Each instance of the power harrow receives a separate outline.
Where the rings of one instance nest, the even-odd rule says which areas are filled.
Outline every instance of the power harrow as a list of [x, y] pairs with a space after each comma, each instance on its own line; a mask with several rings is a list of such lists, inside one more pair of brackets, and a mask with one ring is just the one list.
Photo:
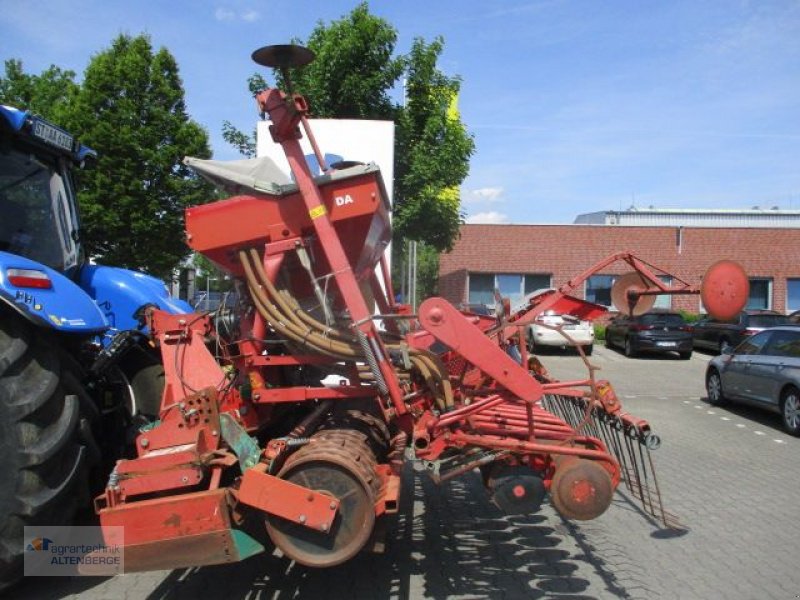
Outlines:
[[[441, 298], [426, 299], [415, 313], [395, 301], [384, 253], [390, 241], [390, 208], [379, 170], [374, 164], [326, 165], [307, 121], [308, 108], [303, 96], [268, 88], [257, 95], [258, 110], [271, 121], [270, 134], [284, 150], [295, 181], [268, 177], [273, 169], [262, 160], [253, 169], [229, 168], [217, 162], [186, 159], [190, 165], [234, 196], [186, 210], [187, 243], [234, 277], [241, 297], [233, 311], [179, 315], [151, 309], [145, 316], [152, 344], [160, 350], [166, 379], [158, 420], [138, 431], [135, 457], [118, 461], [105, 489], [95, 502], [107, 542], [124, 545], [126, 571], [173, 568], [235, 562], [262, 551], [269, 541], [296, 562], [313, 567], [337, 566], [375, 543], [377, 523], [397, 510], [404, 462], [414, 458], [439, 482], [479, 469], [493, 502], [507, 513], [534, 513], [548, 497], [560, 514], [569, 519], [594, 519], [608, 509], [617, 486], [623, 481], [647, 512], [671, 528], [677, 521], [663, 508], [650, 452], [660, 444], [647, 422], [625, 413], [609, 382], [597, 380], [591, 363], [585, 380], [561, 382], [551, 378], [538, 360], [526, 352], [525, 325], [548, 308], [590, 319], [605, 309], [569, 295], [588, 276], [619, 260], [634, 269], [613, 291], [620, 311], [645, 311], [659, 293], [701, 293], [686, 282], [666, 286], [658, 277], [662, 272], [627, 252], [612, 256], [561, 287], [529, 298], [525, 305], [490, 317], [460, 311]], [[727, 263], [713, 269], [702, 289], [705, 305], [718, 312], [735, 311], [747, 296], [738, 267]], [[253, 53], [256, 63], [281, 70], [290, 87], [289, 68], [305, 65], [314, 55], [298, 46], [268, 46]], [[300, 145], [301, 130], [310, 140], [324, 174], [313, 178]]]

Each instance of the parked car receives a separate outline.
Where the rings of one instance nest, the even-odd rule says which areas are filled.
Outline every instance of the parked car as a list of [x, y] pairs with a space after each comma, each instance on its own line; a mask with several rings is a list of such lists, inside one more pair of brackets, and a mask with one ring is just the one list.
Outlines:
[[775, 311], [765, 310], [745, 310], [735, 319], [731, 321], [721, 321], [706, 317], [695, 323], [693, 344], [695, 348], [708, 350], [721, 353], [724, 348], [737, 346], [747, 337], [755, 334], [769, 327], [788, 324], [788, 317]]
[[464, 312], [468, 312], [479, 315], [484, 316], [494, 316], [495, 312], [494, 308], [482, 303], [462, 303], [460, 306], [460, 310]]
[[723, 405], [731, 400], [765, 408], [781, 415], [784, 430], [793, 435], [800, 436], [800, 326], [781, 326], [760, 332], [747, 338], [734, 349], [726, 349], [722, 355], [713, 358], [709, 363], [706, 374], [706, 388], [709, 402], [714, 405]]
[[666, 310], [656, 310], [637, 316], [631, 316], [619, 315], [610, 322], [606, 329], [605, 337], [607, 347], [615, 346], [623, 350], [626, 356], [631, 357], [643, 352], [658, 353], [677, 352], [682, 359], [689, 359], [692, 354], [692, 329], [679, 313]]
[[527, 336], [529, 350], [533, 352], [542, 347], [569, 347], [573, 344], [553, 327], [559, 327], [571, 338], [575, 345], [581, 346], [586, 355], [592, 355], [595, 334], [592, 322], [579, 319], [571, 315], [560, 314], [552, 310], [547, 310], [536, 318], [534, 322], [528, 326]]

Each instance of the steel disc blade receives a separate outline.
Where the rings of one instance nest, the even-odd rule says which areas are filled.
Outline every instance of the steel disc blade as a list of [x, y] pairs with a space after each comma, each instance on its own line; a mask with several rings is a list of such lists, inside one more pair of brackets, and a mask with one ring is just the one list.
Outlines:
[[701, 285], [701, 299], [706, 310], [713, 318], [721, 320], [730, 320], [737, 316], [745, 307], [749, 294], [749, 282], [746, 274], [742, 266], [736, 262], [729, 260], [723, 260], [714, 264], [707, 270]]
[[630, 298], [629, 291], [643, 291], [653, 288], [643, 276], [636, 272], [629, 272], [619, 277], [612, 286], [611, 293], [611, 299], [613, 304], [620, 313], [631, 316], [641, 315], [649, 311], [655, 303], [656, 299], [655, 295], [640, 296], [634, 300]]
[[315, 54], [310, 50], [302, 46], [291, 44], [284, 44], [280, 45], [271, 45], [260, 48], [252, 53], [252, 59], [257, 63], [264, 66], [275, 68], [289, 68], [300, 67], [308, 64], [314, 60]]

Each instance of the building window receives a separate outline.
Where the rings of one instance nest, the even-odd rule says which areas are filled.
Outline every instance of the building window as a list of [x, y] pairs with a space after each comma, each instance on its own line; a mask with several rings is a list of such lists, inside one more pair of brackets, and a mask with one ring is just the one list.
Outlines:
[[750, 289], [748, 301], [746, 307], [748, 309], [770, 309], [772, 305], [771, 299], [772, 295], [772, 278], [751, 278], [749, 281], [750, 285]]
[[[672, 296], [667, 294], [657, 295], [654, 305], [654, 308], [669, 309], [671, 308], [672, 304], [671, 305]], [[662, 275], [657, 276], [661, 282], [668, 287], [672, 285], [672, 279], [670, 276]]]
[[787, 311], [791, 311], [800, 310], [800, 278], [787, 278], [787, 292], [786, 305]]
[[552, 278], [550, 274], [525, 274], [524, 289], [524, 294], [527, 295], [541, 289], [547, 289], [552, 287]]
[[496, 287], [502, 297], [510, 299], [512, 305], [517, 303], [522, 298], [522, 291], [523, 279], [522, 275], [506, 274], [498, 274], [496, 277]]
[[585, 298], [587, 301], [609, 307], [612, 305], [611, 298], [611, 289], [616, 279], [615, 275], [593, 275], [586, 280], [585, 287]]
[[526, 295], [539, 289], [551, 287], [551, 274], [499, 274], [469, 273], [468, 302], [472, 304], [484, 304], [492, 306], [495, 302], [494, 291], [498, 290], [501, 296], [509, 298], [512, 306], [521, 302]]
[[490, 306], [494, 305], [494, 299], [495, 279], [493, 274], [469, 274], [469, 287], [468, 302], [471, 304], [485, 304]]
[[[611, 290], [618, 277], [617, 275], [593, 275], [588, 278], [585, 285], [585, 300], [608, 307], [612, 307], [611, 294]], [[653, 308], [662, 308], [667, 309], [671, 308], [671, 302], [672, 296], [667, 294], [657, 295]], [[672, 286], [672, 278], [664, 275], [659, 275], [659, 280], [667, 286]]]

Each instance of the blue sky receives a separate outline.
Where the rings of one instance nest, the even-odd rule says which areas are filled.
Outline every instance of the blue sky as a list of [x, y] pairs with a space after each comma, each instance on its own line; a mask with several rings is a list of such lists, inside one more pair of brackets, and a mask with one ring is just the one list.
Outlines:
[[[414, 37], [445, 37], [442, 70], [463, 77], [460, 105], [463, 120], [475, 137], [477, 150], [462, 190], [462, 204], [470, 222], [569, 223], [579, 213], [635, 206], [665, 208], [765, 208], [800, 209], [800, 2], [674, 1], [542, 1], [538, 2], [377, 0], [370, 3], [370, 10], [391, 22], [399, 31], [398, 51], [406, 53]], [[191, 116], [209, 130], [216, 159], [237, 158], [220, 137], [221, 123], [225, 119], [250, 132], [256, 117], [245, 79], [259, 68], [249, 58], [254, 48], [308, 35], [318, 20], [329, 21], [351, 11], [355, 1], [187, 0], [121, 2], [110, 0], [0, 0], [0, 58], [20, 58], [28, 72], [38, 73], [52, 63], [82, 73], [91, 55], [106, 47], [117, 33], [149, 33], [155, 46], [166, 46], [178, 59]]]

